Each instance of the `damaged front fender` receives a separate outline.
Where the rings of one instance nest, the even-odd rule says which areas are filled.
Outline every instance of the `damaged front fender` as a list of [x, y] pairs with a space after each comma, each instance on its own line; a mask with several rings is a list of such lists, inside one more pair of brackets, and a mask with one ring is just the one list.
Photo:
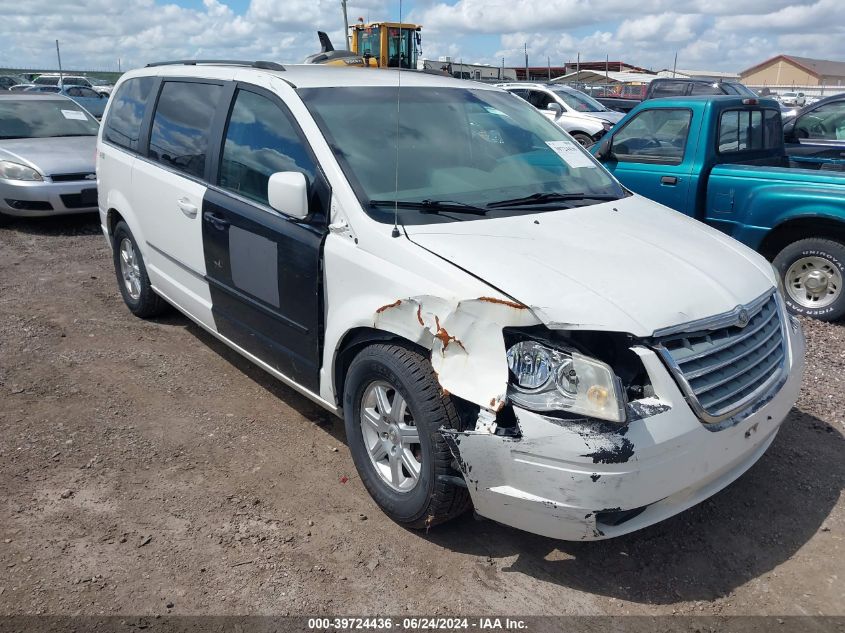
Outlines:
[[498, 412], [505, 405], [508, 382], [508, 371], [503, 331], [505, 327], [538, 325], [540, 322], [529, 308], [511, 301], [490, 297], [483, 297], [455, 302], [432, 296], [416, 296], [397, 300], [375, 309], [373, 328], [390, 331], [431, 350], [431, 363], [443, 390], [491, 412]]

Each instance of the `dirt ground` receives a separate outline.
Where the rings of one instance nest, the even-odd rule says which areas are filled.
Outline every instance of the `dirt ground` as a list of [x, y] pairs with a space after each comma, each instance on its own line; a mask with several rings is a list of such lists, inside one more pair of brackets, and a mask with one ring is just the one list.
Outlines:
[[176, 313], [149, 323], [130, 316], [119, 298], [109, 253], [94, 216], [19, 222], [0, 231], [0, 608], [2, 614], [485, 614], [713, 614], [845, 615], [845, 438], [845, 326], [804, 321], [810, 353], [801, 399], [768, 453], [741, 479], [705, 503], [653, 527], [619, 539], [592, 543], [565, 543], [531, 535], [468, 516], [426, 533], [405, 531], [386, 518], [372, 502], [357, 477], [345, 445], [342, 422], [275, 381]]

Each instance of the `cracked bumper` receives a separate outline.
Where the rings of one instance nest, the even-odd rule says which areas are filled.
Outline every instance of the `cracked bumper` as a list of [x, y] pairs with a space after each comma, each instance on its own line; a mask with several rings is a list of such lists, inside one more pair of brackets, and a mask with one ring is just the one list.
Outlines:
[[738, 478], [759, 459], [772, 442], [797, 398], [803, 372], [805, 344], [802, 332], [788, 327], [789, 349], [785, 379], [766, 402], [736, 416], [731, 424], [710, 431], [693, 413], [665, 367], [653, 351], [643, 348], [636, 349], [651, 377], [656, 396], [629, 406], [629, 424], [622, 429], [548, 417], [514, 408], [523, 437], [511, 438], [481, 433], [459, 433], [454, 436], [453, 450], [458, 451], [476, 511], [482, 516], [533, 533], [566, 540], [596, 540], [622, 535], [664, 520], [708, 498]]

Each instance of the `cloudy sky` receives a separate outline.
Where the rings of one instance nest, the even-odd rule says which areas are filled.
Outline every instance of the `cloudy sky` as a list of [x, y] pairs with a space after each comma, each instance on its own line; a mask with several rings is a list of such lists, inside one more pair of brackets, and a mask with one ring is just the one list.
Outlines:
[[[553, 65], [574, 61], [579, 51], [583, 60], [622, 59], [629, 63], [655, 69], [670, 67], [677, 50], [679, 68], [738, 71], [779, 53], [845, 60], [845, 20], [839, 0], [403, 0], [403, 19], [423, 25], [423, 54], [429, 59], [447, 55], [470, 62], [523, 65], [523, 43], [527, 43], [531, 65], [545, 65], [549, 56]], [[0, 0], [0, 66], [36, 67], [55, 66], [55, 40], [60, 39], [64, 65], [75, 69], [116, 70], [120, 58], [123, 70], [157, 60], [179, 58], [230, 58], [298, 61], [318, 48], [315, 30], [328, 30], [336, 42], [342, 38], [341, 0]], [[371, 20], [399, 18], [399, 0], [349, 0], [350, 23], [361, 17]]]

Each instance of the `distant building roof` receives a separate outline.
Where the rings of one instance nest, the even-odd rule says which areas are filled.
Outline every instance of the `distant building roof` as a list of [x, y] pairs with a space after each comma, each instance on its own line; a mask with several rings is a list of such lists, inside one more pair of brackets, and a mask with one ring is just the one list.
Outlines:
[[802, 57], [781, 54], [760, 63], [745, 70], [741, 71], [740, 76], [745, 76], [773, 62], [780, 60], [788, 61], [802, 68], [812, 75], [818, 78], [829, 76], [845, 77], [845, 61], [824, 60]]
[[551, 82], [572, 82], [590, 84], [619, 83], [648, 83], [657, 76], [654, 74], [635, 72], [620, 72], [608, 71], [607, 73], [593, 70], [582, 70], [578, 72], [573, 72], [553, 80]]
[[706, 79], [739, 79], [739, 74], [722, 71], [700, 70], [678, 69], [674, 71], [671, 69], [663, 69], [656, 74], [661, 77], [671, 77]]

